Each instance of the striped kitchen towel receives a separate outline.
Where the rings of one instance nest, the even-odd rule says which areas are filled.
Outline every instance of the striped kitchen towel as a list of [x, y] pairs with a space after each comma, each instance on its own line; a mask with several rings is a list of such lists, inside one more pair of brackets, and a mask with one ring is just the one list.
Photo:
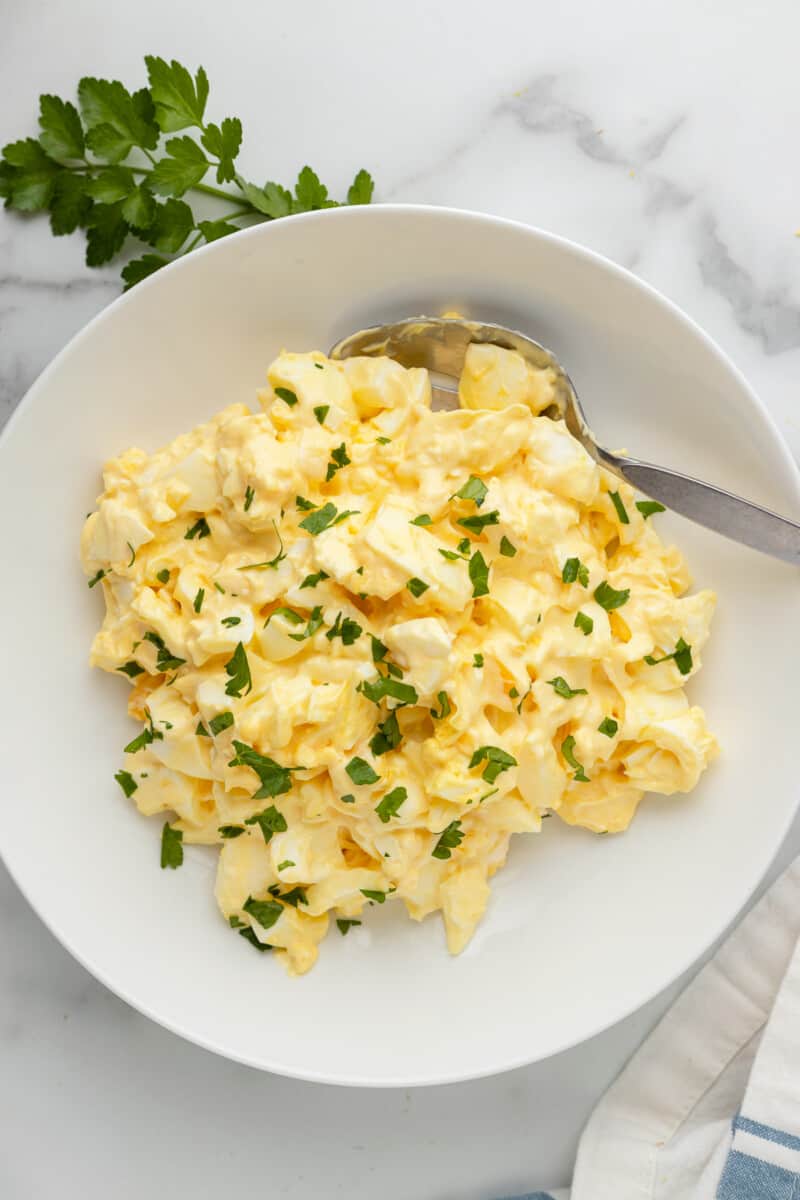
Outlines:
[[571, 1191], [533, 1192], [513, 1200], [694, 1200], [800, 1200], [800, 858], [771, 888], [674, 1004], [598, 1104], [581, 1138]]

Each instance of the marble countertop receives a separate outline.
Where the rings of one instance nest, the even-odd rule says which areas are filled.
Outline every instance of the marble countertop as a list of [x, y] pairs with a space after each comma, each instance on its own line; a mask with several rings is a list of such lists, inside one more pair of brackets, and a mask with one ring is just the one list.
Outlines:
[[[362, 164], [373, 170], [379, 200], [426, 202], [479, 209], [529, 222], [576, 240], [628, 267], [660, 289], [702, 325], [747, 375], [799, 457], [800, 421], [795, 395], [800, 356], [800, 162], [796, 133], [796, 48], [800, 14], [793, 0], [775, 0], [765, 22], [749, 0], [732, 0], [724, 7], [684, 0], [659, 8], [629, 0], [567, 0], [557, 7], [534, 0], [407, 4], [393, 9], [370, 0], [310, 1], [290, 6], [269, 0], [241, 0], [229, 9], [208, 0], [141, 0], [130, 10], [93, 0], [67, 5], [31, 0], [6, 13], [0, 60], [5, 97], [0, 116], [2, 143], [34, 133], [39, 92], [71, 96], [81, 74], [141, 81], [145, 52], [207, 66], [215, 112], [240, 114], [245, 128], [244, 174], [287, 180], [308, 160], [337, 192]], [[624, 1022], [570, 1053], [495, 1079], [438, 1089], [379, 1093], [308, 1085], [261, 1074], [188, 1045], [135, 1013], [91, 978], [46, 932], [0, 866], [0, 1194], [7, 1200], [60, 1196], [99, 1200], [260, 1190], [271, 1197], [408, 1200], [474, 1200], [568, 1181], [578, 1132], [596, 1099], [673, 996], [679, 984]], [[79, 237], [53, 239], [43, 218], [28, 220], [0, 215], [0, 423], [57, 350], [119, 292], [117, 270], [87, 271]], [[771, 874], [800, 851], [800, 825], [796, 824]]]

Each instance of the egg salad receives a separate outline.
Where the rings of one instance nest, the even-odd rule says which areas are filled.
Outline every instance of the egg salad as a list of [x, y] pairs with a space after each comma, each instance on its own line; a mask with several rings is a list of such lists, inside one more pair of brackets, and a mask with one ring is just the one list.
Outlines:
[[535, 833], [547, 815], [601, 834], [627, 828], [645, 791], [667, 794], [690, 791], [718, 749], [700, 708], [689, 704], [683, 685], [699, 667], [716, 597], [709, 590], [687, 595], [689, 576], [680, 551], [661, 542], [653, 518], [662, 508], [600, 470], [562, 423], [543, 414], [553, 399], [553, 377], [498, 347], [473, 345], [467, 353], [456, 411], [432, 411], [429, 374], [380, 357], [332, 361], [318, 353], [282, 353], [271, 366], [258, 413], [237, 403], [155, 453], [131, 448], [105, 466], [103, 494], [82, 530], [82, 558], [90, 587], [101, 586], [107, 612], [91, 648], [91, 664], [128, 678], [130, 713], [142, 726], [126, 747], [116, 781], [143, 815], [168, 814], [162, 829], [161, 866], [179, 867], [188, 842], [220, 846], [215, 896], [226, 921], [258, 950], [273, 949], [292, 974], [312, 967], [332, 916], [342, 935], [360, 924], [369, 905], [401, 902], [414, 921], [440, 910], [450, 952], [462, 951], [486, 910], [490, 877], [504, 864], [512, 833]]

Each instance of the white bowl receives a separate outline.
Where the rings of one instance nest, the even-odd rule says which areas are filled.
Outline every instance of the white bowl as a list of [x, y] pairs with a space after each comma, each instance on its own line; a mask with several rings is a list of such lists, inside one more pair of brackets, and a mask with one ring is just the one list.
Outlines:
[[677, 977], [721, 932], [766, 870], [795, 812], [799, 573], [667, 514], [659, 526], [687, 552], [698, 584], [718, 590], [719, 606], [702, 674], [688, 689], [720, 739], [723, 754], [690, 797], [646, 798], [628, 834], [601, 838], [549, 820], [540, 836], [514, 837], [508, 864], [495, 878], [487, 916], [462, 956], [448, 957], [438, 917], [418, 926], [392, 906], [369, 909], [364, 928], [328, 937], [314, 971], [298, 980], [230, 935], [212, 900], [214, 854], [190, 847], [182, 871], [158, 869], [159, 821], [145, 821], [121, 795], [113, 776], [130, 733], [124, 682], [87, 668], [88, 648], [101, 614], [101, 597], [88, 591], [78, 563], [79, 529], [98, 492], [102, 461], [133, 443], [152, 449], [233, 401], [252, 402], [271, 357], [281, 349], [326, 349], [344, 333], [379, 320], [450, 307], [520, 328], [552, 348], [570, 370], [594, 427], [606, 443], [716, 482], [792, 515], [798, 514], [798, 473], [768, 416], [737, 371], [699, 329], [662, 297], [622, 269], [564, 240], [506, 221], [447, 209], [389, 206], [328, 211], [261, 226], [189, 256], [114, 303], [65, 349], [27, 395], [0, 442], [0, 507], [5, 514], [0, 621], [4, 634], [0, 848], [13, 877], [52, 932], [96, 977], [145, 1014], [205, 1047], [255, 1066], [312, 1080], [365, 1085], [431, 1084], [485, 1075], [534, 1061], [574, 1045], [628, 1014]]

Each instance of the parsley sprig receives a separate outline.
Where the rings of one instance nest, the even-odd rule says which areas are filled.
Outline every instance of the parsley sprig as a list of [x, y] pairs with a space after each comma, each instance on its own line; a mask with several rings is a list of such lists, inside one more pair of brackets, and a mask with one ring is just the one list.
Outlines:
[[[371, 176], [362, 168], [355, 177], [344, 202], [334, 201], [309, 165], [302, 168], [292, 191], [270, 180], [261, 187], [243, 178], [235, 164], [242, 145], [242, 125], [238, 117], [226, 117], [218, 123], [205, 119], [210, 84], [202, 65], [193, 76], [182, 64], [155, 56], [145, 56], [148, 85], [131, 92], [119, 81], [85, 77], [78, 84], [78, 106], [55, 95], [40, 95], [39, 136], [20, 139], [5, 146], [0, 161], [0, 193], [7, 207], [24, 213], [49, 211], [52, 233], [58, 237], [82, 229], [87, 233], [86, 264], [95, 268], [117, 257], [131, 237], [151, 249], [122, 268], [126, 290], [179, 256], [254, 223], [313, 210], [371, 202], [374, 185]], [[199, 219], [183, 198], [188, 193], [197, 193], [227, 202], [228, 208], [214, 219]], [[216, 184], [204, 182], [213, 170]]]

